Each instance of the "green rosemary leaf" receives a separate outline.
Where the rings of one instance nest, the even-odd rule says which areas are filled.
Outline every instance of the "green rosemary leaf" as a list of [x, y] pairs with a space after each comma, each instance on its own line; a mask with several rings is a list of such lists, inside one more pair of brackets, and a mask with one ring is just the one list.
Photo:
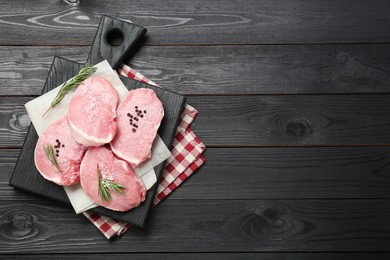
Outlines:
[[120, 184], [118, 184], [114, 182], [107, 180], [106, 181], [105, 180], [106, 184], [106, 185], [109, 190], [112, 190], [118, 193], [122, 194], [124, 193], [122, 189], [125, 189], [126, 187]]
[[123, 188], [124, 189], [126, 189], [126, 186], [124, 186], [115, 182], [103, 179], [101, 173], [101, 169], [99, 168], [99, 164], [97, 164], [98, 184], [98, 194], [101, 198], [103, 202], [107, 202], [107, 201], [111, 200], [112, 197], [111, 196], [110, 191], [112, 191], [116, 192], [120, 194], [124, 194]]
[[93, 65], [88, 65], [79, 71], [79, 72], [76, 76], [69, 80], [65, 82], [64, 82], [56, 96], [51, 103], [50, 107], [48, 108], [42, 116], [43, 117], [53, 108], [59, 104], [62, 101], [66, 94], [75, 89], [81, 84], [81, 82], [88, 78], [90, 75], [96, 71], [96, 67], [91, 66]]
[[49, 160], [57, 169], [61, 174], [61, 171], [56, 160], [56, 158], [54, 154], [54, 150], [52, 144], [51, 146], [50, 144], [45, 146], [45, 144], [43, 147], [45, 154]]

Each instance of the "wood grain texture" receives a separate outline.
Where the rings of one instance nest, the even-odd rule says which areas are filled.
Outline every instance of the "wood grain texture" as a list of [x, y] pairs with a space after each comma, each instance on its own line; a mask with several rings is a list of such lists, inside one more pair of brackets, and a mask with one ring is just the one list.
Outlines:
[[[4, 183], [8, 183], [9, 179], [10, 178], [18, 157], [21, 150], [19, 149], [0, 149], [0, 183], [2, 183], [2, 187]], [[0, 197], [4, 197], [2, 196], [0, 196]]]
[[[220, 200], [233, 199], [283, 199], [288, 198], [303, 199], [370, 198], [390, 198], [390, 181], [388, 177], [390, 165], [390, 147], [365, 147], [317, 148], [304, 148], [208, 148], [204, 155], [207, 159], [207, 163], [177, 190], [169, 196], [169, 200], [188, 199], [215, 199]], [[3, 200], [7, 198], [11, 200], [21, 193], [8, 186], [8, 182], [10, 178], [20, 150], [16, 149], [0, 149], [0, 196]], [[22, 200], [33, 199], [27, 192]]]
[[388, 15], [390, 8], [386, 0], [374, 0], [369, 2], [362, 0], [350, 0], [341, 2], [337, 0], [325, 1], [318, 0], [312, 1], [267, 0], [233, 1], [226, 0], [212, 1], [199, 0], [193, 1], [170, 0], [157, 4], [153, 0], [141, 1], [133, 1], [130, 8], [126, 0], [115, 1], [115, 5], [108, 1], [87, 1], [81, 0], [78, 5], [68, 4], [64, 1], [53, 2], [48, 0], [33, 5], [27, 0], [1, 2], [0, 15], [0, 44], [5, 45], [76, 45], [91, 45], [94, 34], [102, 14], [115, 14], [116, 18], [130, 20], [148, 28], [151, 36], [148, 44], [243, 44], [298, 43], [332, 43], [341, 42], [345, 43], [368, 42], [390, 42], [390, 37], [387, 33], [390, 29], [390, 19]]
[[3, 140], [1, 146], [21, 146], [23, 143], [27, 132], [31, 123], [30, 119], [25, 108], [24, 109], [24, 104], [33, 99], [32, 97], [19, 97], [19, 102], [15, 103], [16, 100], [14, 98], [6, 97], [0, 97], [0, 123], [7, 126], [0, 126], [0, 138], [3, 137]]
[[[203, 94], [271, 94], [350, 93], [390, 93], [390, 79], [388, 75], [390, 68], [390, 44], [373, 44], [371, 45], [290, 45], [240, 46], [147, 46], [133, 50], [133, 55], [126, 60], [131, 66], [160, 85], [165, 89], [188, 95]], [[46, 78], [54, 55], [64, 57], [79, 62], [84, 62], [87, 56], [88, 48], [84, 47], [27, 47], [1, 46], [0, 54], [0, 95], [39, 95]]]
[[43, 47], [0, 46], [0, 95], [40, 95], [51, 66], [54, 56], [63, 56], [68, 58], [77, 62], [82, 62], [86, 60], [89, 48], [85, 47], [75, 47], [61, 46], [51, 47], [47, 46]]
[[117, 259], [119, 260], [124, 259], [130, 259], [147, 260], [151, 259], [168, 260], [206, 260], [204, 259], [227, 260], [243, 259], [250, 260], [292, 260], [296, 259], [305, 260], [326, 260], [330, 259], [339, 260], [352, 260], [350, 259], [363, 260], [371, 259], [380, 260], [388, 260], [390, 256], [390, 253], [190, 253], [192, 254], [184, 253], [130, 253], [126, 254], [120, 253], [115, 254], [61, 254], [39, 255], [0, 255], [0, 258], [3, 258], [15, 260], [21, 260], [25, 259], [32, 260], [36, 259], [40, 260], [49, 259], [69, 259], [85, 259], [89, 260], [92, 259], [96, 260]]
[[197, 108], [199, 112], [197, 120], [193, 123], [192, 128], [207, 146], [221, 145], [279, 146], [292, 145], [300, 146], [335, 145], [339, 146], [348, 145], [390, 145], [390, 140], [387, 136], [390, 131], [390, 95], [372, 95], [298, 95], [290, 96], [286, 95], [268, 96], [222, 96], [200, 97], [196, 96], [188, 98], [188, 103]]
[[[250, 146], [310, 146], [335, 145], [339, 146], [348, 145], [390, 145], [390, 94], [374, 94], [370, 95], [295, 95], [291, 96], [277, 95], [235, 96], [190, 96], [187, 102], [199, 110], [199, 115], [191, 127], [207, 146], [235, 146], [239, 145]], [[25, 138], [27, 127], [29, 122], [23, 107], [24, 103], [32, 98], [26, 97], [0, 97], [0, 146], [20, 146]]]
[[319, 148], [315, 147], [305, 148], [294, 148], [208, 148], [204, 155], [207, 160], [206, 164], [193, 176], [171, 195], [170, 199], [246, 199], [319, 198], [323, 199], [348, 198], [390, 198], [390, 182], [389, 178], [390, 156], [390, 147], [341, 147], [333, 148], [329, 147]]
[[148, 226], [143, 229], [134, 228], [108, 246], [105, 238], [82, 216], [74, 214], [61, 206], [49, 201], [0, 201], [0, 245], [3, 254], [15, 252], [20, 253], [68, 253], [71, 247], [73, 252], [98, 253], [110, 250], [111, 253], [140, 252], [224, 252], [315, 251], [319, 252], [328, 251], [387, 251], [390, 237], [390, 225], [388, 221], [390, 214], [390, 200], [382, 199], [378, 200], [297, 200], [279, 201], [261, 200], [205, 201], [199, 200], [167, 201], [155, 208]]
[[131, 66], [144, 75], [154, 80], [164, 88], [184, 94], [287, 94], [354, 93], [390, 93], [390, 79], [389, 75], [390, 67], [390, 44], [373, 44], [371, 45], [280, 45], [226, 46], [170, 46], [142, 47], [129, 62]]

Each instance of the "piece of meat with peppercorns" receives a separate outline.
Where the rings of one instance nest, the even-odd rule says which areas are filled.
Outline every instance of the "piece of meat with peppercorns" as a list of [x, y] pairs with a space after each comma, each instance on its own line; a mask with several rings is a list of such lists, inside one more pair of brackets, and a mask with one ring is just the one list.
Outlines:
[[117, 126], [115, 121], [116, 115], [116, 109], [118, 104], [119, 96], [117, 91], [108, 81], [101, 77], [97, 76], [93, 76], [85, 80], [79, 85], [70, 102], [67, 114], [73, 137], [77, 142], [86, 146], [99, 146], [110, 142], [115, 136]]
[[136, 167], [146, 160], [150, 158], [151, 154], [151, 148], [164, 115], [163, 105], [157, 96], [154, 90], [146, 88], [137, 88], [139, 89], [131, 90], [117, 108], [117, 132], [115, 137], [110, 143], [113, 153], [118, 157], [126, 161], [134, 168]]
[[35, 163], [38, 170], [44, 178], [59, 185], [66, 186], [72, 185], [78, 183], [80, 179], [79, 174], [80, 165], [86, 148], [78, 143], [73, 139], [67, 118], [64, 116], [47, 127], [43, 133], [39, 138], [35, 148], [34, 157]]

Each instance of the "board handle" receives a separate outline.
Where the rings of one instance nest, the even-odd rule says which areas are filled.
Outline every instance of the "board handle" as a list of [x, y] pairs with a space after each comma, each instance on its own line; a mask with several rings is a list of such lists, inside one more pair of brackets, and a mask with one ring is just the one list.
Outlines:
[[127, 22], [104, 15], [102, 17], [94, 40], [87, 60], [86, 65], [98, 63], [106, 59], [114, 70], [118, 68], [124, 59], [129, 53], [131, 49], [135, 44], [146, 32], [146, 28], [140, 26], [129, 22]]

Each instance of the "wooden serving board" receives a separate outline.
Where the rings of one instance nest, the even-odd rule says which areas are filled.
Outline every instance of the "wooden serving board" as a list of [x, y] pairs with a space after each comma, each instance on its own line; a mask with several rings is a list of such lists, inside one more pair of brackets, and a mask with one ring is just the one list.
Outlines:
[[[86, 63], [82, 64], [59, 57], [54, 58], [52, 65], [43, 90], [44, 93], [57, 87], [63, 82], [76, 75], [81, 68], [88, 64], [95, 64], [103, 60], [107, 60], [114, 69], [118, 68], [122, 61], [129, 53], [135, 42], [141, 38], [146, 32], [145, 28], [109, 17], [103, 16], [98, 29], [88, 58]], [[34, 151], [38, 136], [33, 126], [31, 125], [28, 132], [9, 184], [14, 187], [53, 199], [70, 205], [70, 202], [63, 188], [43, 178], [35, 167], [34, 158]], [[162, 89], [122, 77], [121, 79], [129, 90], [142, 87], [150, 88], [156, 91], [164, 106], [165, 114], [164, 118], [159, 129], [159, 135], [167, 146], [170, 147], [185, 103], [185, 97]], [[128, 212], [116, 212], [100, 207], [93, 209], [95, 211], [103, 214], [109, 217], [143, 227], [148, 216], [157, 188], [157, 183], [147, 193], [146, 201], [138, 207]], [[111, 36], [117, 37], [123, 35], [123, 42], [118, 45], [111, 45], [112, 41]], [[161, 175], [164, 168], [164, 162], [154, 168], [158, 179]]]

